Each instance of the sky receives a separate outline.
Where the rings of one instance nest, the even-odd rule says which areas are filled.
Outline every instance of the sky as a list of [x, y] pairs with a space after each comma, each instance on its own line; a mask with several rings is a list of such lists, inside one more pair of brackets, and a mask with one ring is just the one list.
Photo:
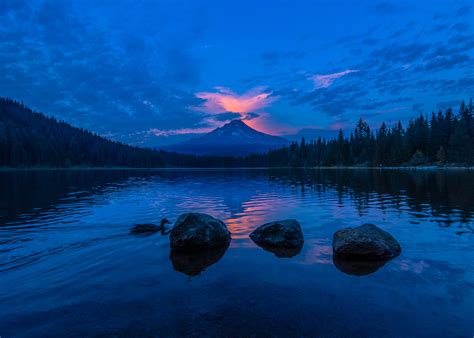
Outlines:
[[342, 1], [230, 0], [226, 1], [174, 0], [136, 1], [102, 0], [58, 1], [0, 0], [0, 96], [19, 100], [36, 110], [118, 141], [145, 146], [157, 146], [181, 141], [212, 130], [236, 118], [242, 119], [253, 128], [270, 134], [293, 138], [331, 135], [341, 128], [349, 134], [359, 118], [365, 119], [373, 129], [384, 121], [391, 126], [400, 120], [405, 124], [416, 115], [458, 106], [460, 102], [474, 97], [474, 4], [469, 1], [456, 0], [406, 1]]

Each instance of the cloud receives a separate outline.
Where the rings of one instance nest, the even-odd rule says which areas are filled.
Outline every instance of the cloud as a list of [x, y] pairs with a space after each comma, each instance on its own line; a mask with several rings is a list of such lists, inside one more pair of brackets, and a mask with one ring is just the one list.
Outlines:
[[248, 121], [259, 117], [260, 115], [256, 113], [247, 113], [245, 118], [242, 120], [246, 120]]
[[405, 44], [401, 43], [392, 43], [391, 45], [387, 45], [373, 51], [370, 56], [379, 59], [383, 60], [384, 62], [399, 63], [407, 64], [408, 63], [412, 63], [422, 56], [427, 52], [431, 46], [429, 43], [424, 43], [414, 42]]
[[424, 69], [431, 71], [438, 70], [445, 70], [465, 64], [469, 64], [471, 59], [470, 59], [469, 55], [465, 54], [456, 54], [448, 56], [438, 56], [428, 62], [424, 65]]
[[[200, 37], [188, 33], [193, 30], [190, 23], [183, 23], [184, 27], [176, 27], [174, 23], [170, 23], [178, 32], [167, 32], [162, 21], [156, 19], [156, 11], [148, 10], [143, 15], [144, 25], [153, 17], [153, 29], [149, 29], [140, 24], [124, 28], [123, 20], [115, 21], [120, 13], [103, 9], [109, 14], [103, 18], [106, 29], [94, 17], [96, 8], [86, 6], [82, 3], [64, 2], [0, 1], [0, 72], [2, 76], [0, 91], [2, 95], [21, 100], [33, 108], [101, 134], [115, 135], [113, 139], [135, 143], [129, 136], [138, 130], [147, 130], [151, 125], [163, 128], [177, 129], [199, 124], [203, 117], [187, 108], [200, 102], [191, 89], [198, 83], [200, 78], [199, 64], [191, 50]], [[142, 6], [155, 6], [150, 3]]]
[[158, 137], [166, 137], [178, 135], [194, 134], [198, 134], [207, 133], [216, 128], [212, 127], [201, 127], [199, 128], [185, 128], [177, 129], [163, 130], [155, 128], [152, 128], [148, 130], [148, 134], [151, 134]]
[[316, 89], [325, 88], [326, 88], [332, 85], [335, 80], [351, 73], [358, 72], [359, 72], [359, 70], [355, 70], [349, 69], [344, 71], [336, 73], [328, 74], [324, 75], [318, 74], [314, 75], [312, 78], [315, 84]]
[[198, 92], [194, 96], [202, 102], [198, 105], [188, 107], [192, 110], [203, 114], [200, 122], [200, 126], [190, 129], [181, 129], [172, 133], [182, 133], [189, 132], [198, 133], [207, 132], [215, 128], [220, 127], [226, 123], [234, 119], [239, 118], [247, 121], [250, 126], [261, 131], [270, 132], [279, 132], [283, 126], [275, 126], [268, 113], [263, 111], [266, 108], [270, 107], [273, 102], [277, 101], [279, 97], [265, 87], [261, 86], [252, 89], [242, 94], [238, 94], [229, 88], [223, 87], [215, 87], [215, 92]]
[[348, 84], [340, 86], [330, 87], [324, 90], [315, 90], [309, 93], [297, 94], [293, 100], [293, 105], [310, 104], [315, 110], [320, 111], [330, 116], [334, 117], [342, 115], [347, 111], [357, 109], [358, 107], [364, 100], [363, 98], [367, 95], [367, 91], [361, 86], [356, 86], [352, 84]]
[[471, 11], [472, 7], [471, 5], [464, 5], [459, 8], [456, 13], [456, 16], [462, 16], [469, 15]]
[[204, 100], [203, 105], [192, 107], [192, 109], [199, 111], [214, 114], [226, 112], [240, 113], [243, 119], [247, 113], [256, 112], [268, 107], [279, 98], [272, 95], [272, 92], [266, 92], [264, 87], [256, 87], [241, 95], [239, 95], [227, 88], [221, 87], [216, 87], [217, 92], [199, 92], [195, 94], [197, 98]]
[[[109, 2], [100, 2], [94, 7], [82, 2], [64, 2], [13, 0], [0, 0], [0, 93], [21, 100], [33, 108], [119, 140], [133, 142], [147, 134], [167, 136], [167, 140], [190, 133], [206, 132], [236, 118], [246, 119], [259, 129], [277, 131], [287, 126], [278, 125], [278, 119], [298, 128], [317, 122], [327, 127], [335, 120], [347, 118], [350, 125], [357, 116], [404, 105], [410, 106], [416, 102], [425, 102], [427, 112], [438, 102], [468, 96], [474, 89], [474, 70], [472, 66], [474, 39], [468, 16], [472, 14], [471, 5], [463, 6], [459, 3], [424, 10], [420, 4], [399, 4], [394, 0], [379, 0], [368, 4], [370, 17], [349, 35], [338, 39], [336, 30], [325, 30], [323, 41], [319, 39], [325, 25], [312, 25], [310, 30], [304, 29], [308, 40], [296, 40], [301, 32], [272, 26], [276, 17], [269, 12], [263, 30], [270, 29], [284, 41], [276, 46], [271, 39], [258, 40], [245, 29], [232, 43], [239, 47], [231, 61], [220, 54], [204, 50], [202, 46], [209, 43], [229, 49], [222, 26], [206, 18], [207, 6], [189, 3], [185, 5], [144, 2], [119, 10], [112, 10]], [[255, 88], [247, 92], [236, 92], [222, 87], [194, 94], [199, 90], [212, 86], [215, 76], [244, 88]], [[447, 14], [442, 21], [433, 22], [429, 19], [435, 10]], [[321, 65], [323, 75], [306, 71], [316, 65]], [[303, 15], [295, 30], [306, 28]], [[393, 13], [399, 17], [393, 23], [386, 18]], [[386, 114], [403, 118], [405, 111]], [[396, 98], [415, 98], [397, 104]], [[270, 87], [256, 87], [266, 83]], [[184, 20], [173, 20], [178, 16]]]
[[235, 119], [241, 118], [241, 113], [227, 112], [225, 113], [217, 114], [212, 116], [215, 120], [222, 121], [229, 121]]
[[463, 33], [469, 30], [470, 25], [466, 22], [458, 22], [450, 27], [450, 29], [458, 32]]
[[299, 128], [292, 127], [274, 120], [271, 114], [267, 112], [260, 112], [257, 117], [250, 118], [250, 119], [246, 118], [246, 124], [252, 128], [265, 133], [272, 135], [292, 134], [297, 132]]
[[[357, 76], [345, 77], [343, 81], [337, 80], [344, 72], [312, 76], [316, 89], [325, 88], [308, 92], [303, 90], [291, 91], [289, 87], [284, 94], [281, 90], [275, 90], [281, 97], [288, 98], [292, 106], [310, 105], [315, 115], [323, 113], [331, 119], [347, 118], [352, 121], [356, 116], [369, 115], [373, 118], [396, 119], [405, 120], [413, 114], [413, 109], [421, 109], [419, 105], [412, 106], [416, 99], [425, 101], [427, 110], [434, 106], [439, 98], [448, 99], [462, 95], [469, 95], [469, 90], [474, 87], [472, 61], [472, 51], [474, 47], [474, 38], [469, 33], [472, 29], [462, 21], [453, 20], [449, 23], [443, 23], [444, 31], [433, 34], [431, 27], [440, 23], [426, 25], [412, 20], [405, 23], [401, 22], [394, 26], [383, 25], [374, 32], [363, 35], [354, 35], [343, 38], [344, 47], [349, 53], [327, 64], [332, 67], [338, 64], [345, 64], [348, 70], [362, 70]], [[369, 42], [380, 41], [377, 45], [370, 47], [365, 44]], [[352, 49], [362, 51], [356, 56]], [[327, 48], [340, 48], [340, 44], [335, 45]]]

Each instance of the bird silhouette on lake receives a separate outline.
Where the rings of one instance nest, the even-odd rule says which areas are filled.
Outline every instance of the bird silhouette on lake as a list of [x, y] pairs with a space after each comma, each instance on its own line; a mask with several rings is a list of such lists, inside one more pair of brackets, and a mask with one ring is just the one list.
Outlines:
[[171, 224], [171, 222], [165, 218], [163, 218], [160, 223], [160, 225], [152, 224], [135, 224], [131, 229], [131, 233], [137, 235], [150, 235], [159, 232], [163, 235], [167, 235], [172, 230], [170, 229], [166, 229], [165, 224]]

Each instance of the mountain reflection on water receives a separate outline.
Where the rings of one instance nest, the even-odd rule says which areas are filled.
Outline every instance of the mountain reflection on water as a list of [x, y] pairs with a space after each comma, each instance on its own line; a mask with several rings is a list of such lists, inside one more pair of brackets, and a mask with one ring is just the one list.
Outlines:
[[[474, 170], [354, 170], [328, 169], [324, 170], [151, 170], [147, 171], [103, 170], [0, 171], [0, 317], [0, 336], [158, 335], [291, 336], [434, 336], [472, 336], [474, 299], [474, 226]], [[134, 224], [158, 223], [165, 217], [174, 222], [180, 214], [188, 211], [205, 212], [223, 220], [233, 235], [230, 247], [194, 255], [185, 255], [170, 251], [168, 236], [157, 233], [147, 236], [132, 236], [129, 231]], [[338, 229], [372, 222], [394, 235], [403, 247], [401, 256], [387, 262], [342, 261], [332, 255], [332, 235]], [[304, 245], [293, 252], [258, 247], [247, 236], [262, 223], [293, 217], [301, 223], [305, 239]]]

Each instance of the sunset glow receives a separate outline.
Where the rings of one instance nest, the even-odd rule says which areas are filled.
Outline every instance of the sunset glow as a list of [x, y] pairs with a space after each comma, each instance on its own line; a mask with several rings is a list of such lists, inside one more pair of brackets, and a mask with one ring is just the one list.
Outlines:
[[299, 130], [297, 128], [291, 127], [281, 123], [276, 122], [268, 112], [261, 112], [258, 117], [251, 119], [246, 119], [245, 123], [252, 128], [265, 133], [272, 135], [279, 135], [295, 133]]
[[241, 95], [239, 95], [229, 89], [221, 87], [216, 87], [217, 92], [199, 92], [195, 96], [205, 101], [201, 106], [193, 107], [193, 109], [204, 112], [213, 114], [217, 114], [225, 112], [232, 112], [241, 114], [242, 118], [245, 118], [247, 113], [258, 111], [269, 106], [279, 98], [272, 95], [272, 92], [266, 92], [264, 87], [256, 87]]

